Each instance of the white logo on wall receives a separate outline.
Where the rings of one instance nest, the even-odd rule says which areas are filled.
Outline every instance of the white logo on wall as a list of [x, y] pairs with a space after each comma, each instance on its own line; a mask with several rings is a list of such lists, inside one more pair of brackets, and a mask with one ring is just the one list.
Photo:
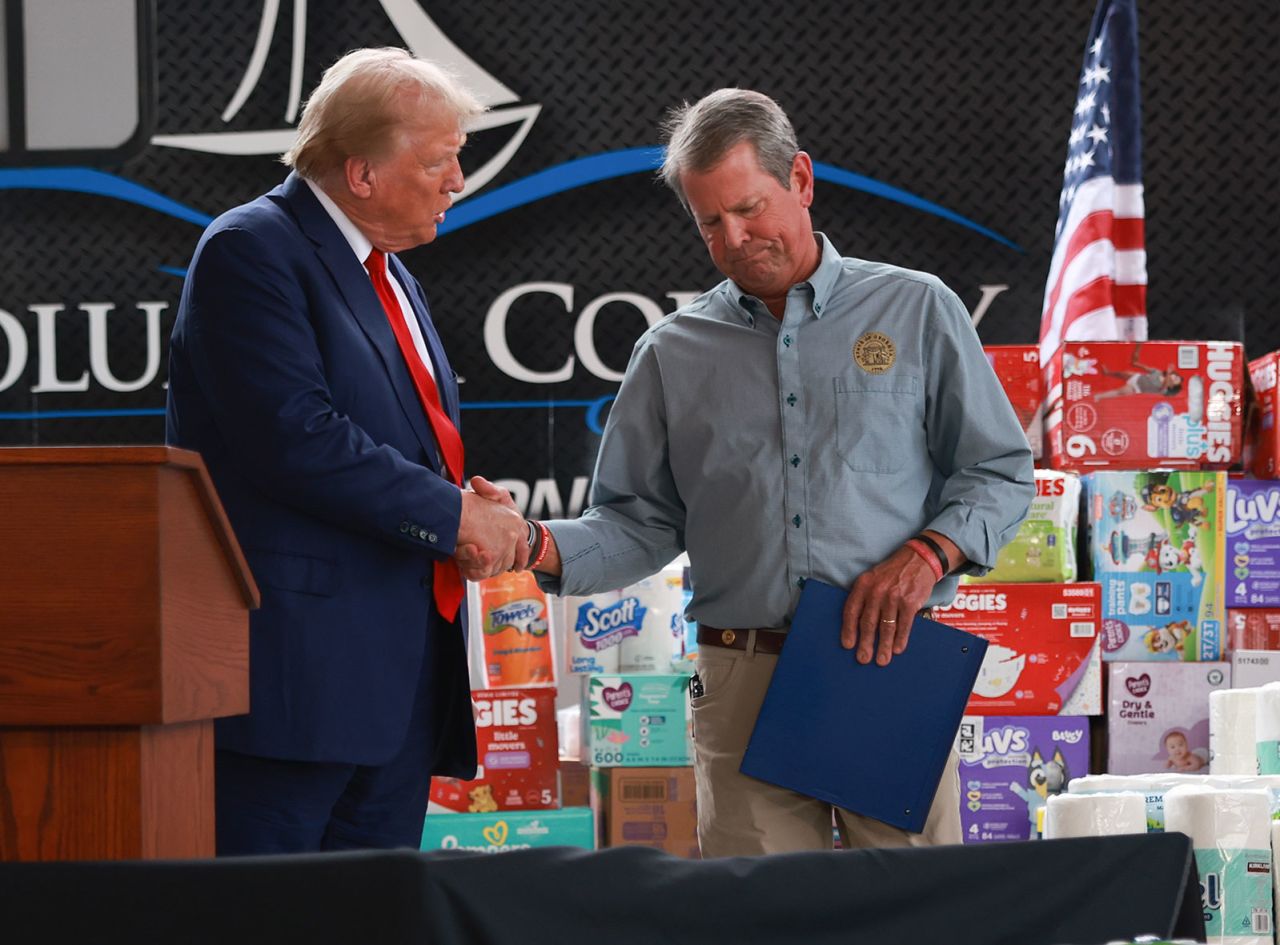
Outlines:
[[[477, 191], [498, 175], [519, 149], [540, 112], [541, 104], [518, 105], [519, 96], [476, 63], [452, 42], [419, 5], [417, 0], [372, 0], [379, 4], [408, 48], [417, 57], [435, 62], [457, 77], [490, 110], [470, 121], [466, 130], [472, 133], [513, 125], [518, 126], [506, 144], [480, 167], [466, 170], [466, 187], [454, 200], [460, 200]], [[158, 146], [229, 155], [277, 155], [291, 147], [296, 137], [296, 123], [302, 98], [302, 65], [304, 61], [308, 0], [294, 0], [289, 89], [282, 116], [285, 127], [268, 130], [155, 135], [151, 142]], [[259, 83], [276, 28], [281, 0], [264, 0], [257, 36], [246, 69], [233, 96], [220, 113], [221, 122], [229, 123], [247, 102]]]

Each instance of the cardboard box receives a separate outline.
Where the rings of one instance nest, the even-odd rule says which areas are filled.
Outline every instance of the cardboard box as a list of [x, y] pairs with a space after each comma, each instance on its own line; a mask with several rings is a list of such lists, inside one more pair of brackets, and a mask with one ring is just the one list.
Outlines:
[[1227, 646], [1229, 650], [1280, 650], [1280, 609], [1229, 609], [1227, 620]]
[[1243, 348], [1239, 343], [1170, 341], [1126, 342], [1065, 342], [1055, 353], [1051, 370], [1061, 379], [1049, 393], [1049, 413], [1046, 421], [1052, 466], [1057, 469], [1124, 468], [1226, 468], [1240, 461], [1243, 443], [1242, 419], [1244, 370]]
[[1022, 426], [1035, 459], [1040, 460], [1043, 455], [1043, 428], [1044, 394], [1043, 376], [1039, 361], [1039, 346], [1033, 345], [985, 345], [983, 349], [1006, 394]]
[[1233, 688], [1250, 688], [1259, 687], [1274, 682], [1280, 682], [1280, 652], [1268, 650], [1252, 650], [1243, 649], [1233, 651], [1231, 660]]
[[1066, 792], [1070, 779], [1088, 773], [1089, 753], [1089, 725], [1086, 717], [967, 716], [961, 721], [956, 748], [960, 756], [961, 816], [963, 843], [1034, 840], [1038, 813], [1045, 805], [1048, 797]]
[[982, 577], [961, 577], [961, 584], [974, 584], [1046, 582], [1073, 582], [1077, 577], [1077, 536], [1081, 487], [1080, 478], [1074, 473], [1046, 470], [1035, 470], [1037, 494], [1015, 537], [998, 552], [996, 567]]
[[593, 804], [601, 814], [601, 836], [604, 846], [643, 846], [657, 848], [678, 856], [700, 858], [697, 833], [696, 794], [693, 767], [656, 767], [652, 768], [606, 768], [593, 770]]
[[442, 849], [494, 853], [548, 846], [571, 846], [589, 850], [596, 849], [596, 817], [589, 807], [531, 812], [456, 814], [428, 814], [425, 820], [420, 849], [425, 851]]
[[591, 770], [588, 766], [577, 760], [567, 760], [562, 758], [560, 762], [560, 792], [561, 802], [564, 807], [581, 807], [590, 806], [590, 774]]
[[1226, 516], [1226, 604], [1227, 608], [1246, 607], [1280, 608], [1280, 481], [1229, 479], [1227, 485]]
[[1213, 661], [1221, 658], [1224, 629], [1225, 473], [1184, 470], [1169, 472], [1097, 471], [1085, 477], [1087, 542], [1094, 580], [1102, 586], [1102, 647], [1104, 660], [1162, 660]]
[[1013, 715], [1102, 714], [1101, 665], [1098, 649], [1100, 602], [1098, 585], [1090, 583], [1043, 584], [1004, 584], [961, 587], [949, 607], [934, 607], [934, 620], [987, 639], [989, 646], [965, 712], [977, 715]]
[[1253, 420], [1249, 434], [1251, 442], [1251, 456], [1248, 468], [1260, 479], [1272, 479], [1280, 477], [1280, 440], [1276, 429], [1277, 417], [1280, 412], [1280, 386], [1277, 382], [1277, 377], [1280, 372], [1280, 351], [1269, 353], [1249, 363], [1248, 368], [1250, 378], [1256, 397]]
[[595, 767], [655, 767], [692, 764], [692, 747], [690, 738], [691, 712], [689, 704], [687, 674], [622, 674], [588, 676], [586, 686], [587, 693], [583, 713], [583, 760]]
[[1201, 663], [1114, 662], [1109, 665], [1107, 726], [1109, 747], [1107, 770], [1110, 774], [1142, 774], [1166, 771], [1177, 773], [1209, 773], [1209, 692], [1231, 686], [1231, 665], [1223, 662]]
[[476, 690], [472, 695], [476, 721], [478, 769], [476, 779], [468, 781], [439, 777], [432, 779], [428, 812], [455, 812], [488, 813], [498, 811], [539, 810], [559, 807], [558, 742], [555, 709], [555, 689], [524, 689]]

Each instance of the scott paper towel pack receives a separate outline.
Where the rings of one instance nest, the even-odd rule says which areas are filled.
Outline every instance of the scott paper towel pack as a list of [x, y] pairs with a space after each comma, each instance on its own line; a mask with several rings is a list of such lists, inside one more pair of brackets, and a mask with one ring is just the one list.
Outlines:
[[1192, 839], [1200, 881], [1205, 918], [1206, 942], [1212, 945], [1268, 945], [1272, 940], [1273, 898], [1270, 797], [1265, 791], [1235, 791], [1195, 785], [1180, 785], [1165, 794], [1166, 831], [1184, 833]]

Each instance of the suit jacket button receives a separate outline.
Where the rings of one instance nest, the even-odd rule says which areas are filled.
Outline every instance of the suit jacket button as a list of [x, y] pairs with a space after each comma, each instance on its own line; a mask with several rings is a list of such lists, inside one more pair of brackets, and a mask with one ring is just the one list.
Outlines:
[[408, 533], [410, 529], [410, 526], [408, 522], [401, 522], [399, 527], [401, 533]]
[[433, 544], [437, 543], [438, 539], [436, 533], [429, 533], [426, 537], [429, 542]]
[[420, 579], [420, 585], [424, 588], [430, 588], [432, 585], [432, 580], [430, 576], [425, 576]]

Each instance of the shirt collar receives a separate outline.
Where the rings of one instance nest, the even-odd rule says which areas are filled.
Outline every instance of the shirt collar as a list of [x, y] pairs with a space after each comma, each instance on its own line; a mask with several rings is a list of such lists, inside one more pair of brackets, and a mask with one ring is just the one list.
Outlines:
[[363, 266], [373, 248], [372, 243], [337, 205], [330, 196], [311, 180], [304, 178], [304, 181], [338, 228], [361, 264]]
[[[821, 318], [827, 308], [828, 301], [835, 287], [842, 265], [841, 256], [826, 236], [820, 232], [814, 232], [820, 244], [820, 257], [818, 266], [809, 279], [799, 285], [809, 287], [813, 294], [813, 310], [816, 317]], [[753, 324], [757, 314], [767, 311], [761, 303], [730, 279], [726, 279], [724, 286], [725, 295], [735, 309], [749, 324]]]

